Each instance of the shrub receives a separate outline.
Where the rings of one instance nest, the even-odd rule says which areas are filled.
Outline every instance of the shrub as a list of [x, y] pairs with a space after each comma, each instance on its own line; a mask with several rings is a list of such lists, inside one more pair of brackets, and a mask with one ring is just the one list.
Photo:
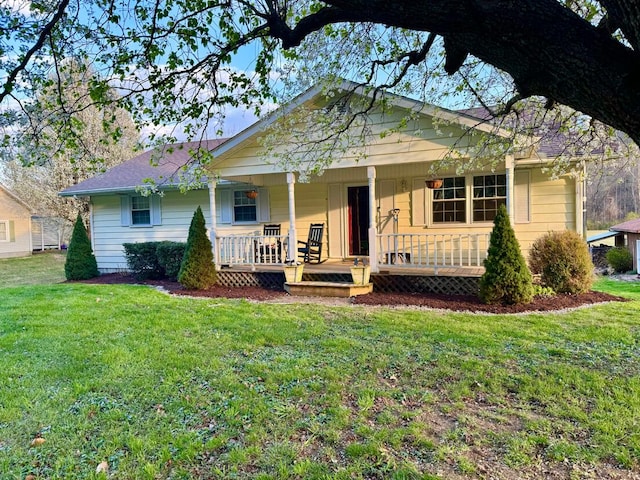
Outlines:
[[617, 247], [609, 250], [606, 254], [606, 259], [609, 264], [616, 273], [624, 273], [633, 270], [633, 257], [631, 253], [627, 248], [623, 247]]
[[165, 277], [165, 270], [158, 260], [156, 251], [159, 242], [142, 242], [140, 243], [127, 243], [123, 244], [128, 267], [136, 279], [140, 280], [153, 279], [159, 279]]
[[487, 257], [484, 262], [485, 272], [480, 280], [480, 297], [484, 303], [518, 304], [531, 302], [533, 295], [532, 277], [521, 251], [508, 217], [506, 208], [503, 204], [499, 209], [494, 220], [494, 227], [490, 237], [490, 243]]
[[206, 289], [216, 283], [216, 272], [213, 262], [212, 245], [206, 233], [205, 222], [201, 208], [198, 207], [193, 217], [189, 230], [188, 240], [178, 278], [179, 283], [188, 289]]
[[65, 275], [68, 280], [83, 280], [93, 278], [99, 275], [97, 264], [85, 226], [80, 214], [78, 214], [74, 227], [67, 254], [65, 265]]
[[178, 242], [164, 241], [157, 244], [156, 252], [158, 264], [164, 269], [166, 276], [173, 280], [177, 279], [181, 266], [187, 244], [182, 242]]
[[578, 233], [570, 231], [550, 232], [536, 240], [532, 246], [529, 256], [529, 263], [532, 273], [540, 275], [541, 284], [552, 289], [558, 293], [568, 293], [575, 294], [589, 291], [593, 281], [593, 265], [586, 242]]

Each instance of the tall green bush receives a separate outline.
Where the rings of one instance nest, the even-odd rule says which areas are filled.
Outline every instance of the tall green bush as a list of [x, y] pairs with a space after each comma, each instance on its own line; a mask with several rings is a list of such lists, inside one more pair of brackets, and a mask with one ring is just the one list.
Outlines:
[[480, 298], [486, 303], [518, 304], [531, 302], [533, 295], [532, 277], [510, 223], [506, 208], [503, 204], [499, 209], [494, 220], [494, 227], [490, 237], [490, 243], [487, 257], [484, 262], [485, 272], [480, 280]]
[[85, 225], [80, 214], [78, 214], [74, 227], [67, 253], [65, 264], [65, 275], [68, 280], [83, 280], [97, 277], [99, 273], [95, 256], [92, 249]]
[[607, 261], [612, 268], [616, 273], [625, 273], [631, 271], [633, 268], [633, 257], [630, 251], [625, 247], [618, 247], [610, 249], [606, 254]]
[[542, 286], [551, 288], [558, 293], [566, 293], [577, 294], [589, 291], [593, 282], [593, 272], [594, 268], [587, 245], [581, 235], [572, 231], [554, 231], [541, 236], [533, 243], [529, 255], [529, 263], [532, 273], [539, 274]]
[[216, 273], [213, 261], [212, 244], [206, 233], [205, 221], [200, 205], [195, 212], [190, 226], [186, 249], [178, 277], [179, 283], [187, 289], [206, 289], [216, 283]]

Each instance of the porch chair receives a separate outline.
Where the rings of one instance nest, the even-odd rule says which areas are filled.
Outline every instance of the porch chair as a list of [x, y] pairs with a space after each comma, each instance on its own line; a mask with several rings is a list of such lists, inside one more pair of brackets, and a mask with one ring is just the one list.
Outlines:
[[298, 244], [304, 245], [298, 247], [298, 256], [303, 258], [303, 263], [309, 263], [313, 261], [320, 264], [321, 260], [323, 231], [324, 229], [324, 223], [320, 224], [311, 224], [309, 230], [308, 238], [307, 242], [301, 241], [299, 239]]
[[267, 237], [266, 240], [267, 243], [257, 243], [256, 248], [256, 256], [260, 263], [281, 263], [282, 259], [282, 243], [279, 238], [273, 239], [268, 237], [279, 237], [281, 234], [281, 224], [269, 224], [264, 226], [263, 231], [263, 237]]

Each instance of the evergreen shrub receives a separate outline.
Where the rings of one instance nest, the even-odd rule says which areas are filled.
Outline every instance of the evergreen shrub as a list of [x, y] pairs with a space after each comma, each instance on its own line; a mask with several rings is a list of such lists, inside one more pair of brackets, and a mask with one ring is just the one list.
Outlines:
[[532, 277], [525, 260], [521, 252], [520, 247], [510, 223], [506, 208], [503, 204], [499, 209], [494, 220], [494, 226], [491, 234], [488, 255], [484, 262], [485, 272], [480, 280], [480, 297], [483, 302], [488, 303], [517, 304], [532, 302], [533, 293]]
[[616, 273], [623, 273], [631, 271], [633, 268], [633, 257], [630, 251], [625, 247], [617, 247], [609, 250], [606, 254], [606, 259], [608, 263], [611, 267]]
[[165, 270], [158, 260], [157, 249], [159, 242], [141, 242], [139, 243], [124, 243], [123, 245], [127, 262], [128, 268], [132, 273], [136, 279], [140, 280], [153, 279], [159, 279], [165, 277]]
[[193, 216], [189, 231], [186, 249], [178, 277], [179, 283], [187, 289], [197, 290], [198, 289], [206, 289], [212, 286], [216, 281], [216, 273], [213, 261], [212, 244], [206, 233], [206, 229], [204, 217], [200, 205]]
[[529, 263], [532, 273], [540, 275], [541, 286], [552, 288], [556, 293], [568, 293], [573, 294], [584, 293], [590, 290], [593, 282], [593, 274], [594, 268], [586, 242], [578, 233], [571, 231], [556, 231], [545, 234], [533, 243], [529, 256]]
[[67, 280], [85, 280], [99, 276], [96, 259], [92, 249], [85, 225], [80, 214], [78, 214], [74, 227], [67, 253], [65, 264], [65, 275]]
[[164, 241], [162, 242], [158, 242], [156, 250], [157, 260], [159, 264], [164, 270], [166, 276], [172, 280], [177, 280], [186, 248], [187, 243], [181, 242]]

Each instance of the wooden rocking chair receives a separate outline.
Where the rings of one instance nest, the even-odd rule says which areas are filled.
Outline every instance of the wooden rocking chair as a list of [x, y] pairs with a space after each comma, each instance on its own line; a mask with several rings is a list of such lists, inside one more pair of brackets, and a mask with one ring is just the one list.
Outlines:
[[323, 232], [324, 228], [324, 223], [320, 224], [311, 224], [310, 227], [307, 241], [298, 241], [298, 244], [304, 245], [298, 247], [298, 256], [303, 258], [303, 263], [309, 263], [313, 262], [317, 263], [321, 262]]

